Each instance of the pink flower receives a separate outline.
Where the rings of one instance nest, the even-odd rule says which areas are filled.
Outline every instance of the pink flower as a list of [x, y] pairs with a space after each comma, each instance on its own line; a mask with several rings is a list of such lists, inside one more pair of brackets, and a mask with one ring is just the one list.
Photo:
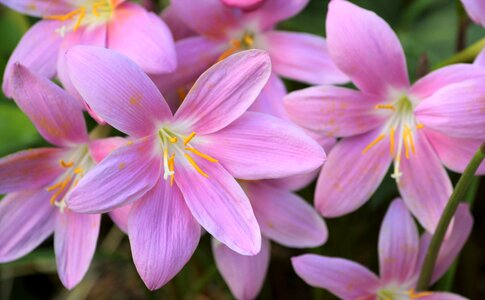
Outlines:
[[220, 0], [222, 3], [230, 7], [236, 8], [247, 9], [253, 9], [258, 7], [258, 6], [263, 4], [265, 0]]
[[254, 10], [248, 11], [228, 7], [219, 0], [182, 0], [173, 2], [163, 15], [171, 27], [177, 37], [187, 37], [176, 42], [177, 59], [179, 64], [177, 70], [172, 74], [152, 77], [163, 93], [172, 92], [193, 82], [203, 71], [216, 62], [238, 51], [255, 48], [267, 50], [271, 58], [273, 71], [277, 75], [312, 84], [326, 84], [343, 83], [348, 81], [347, 77], [339, 71], [329, 57], [325, 40], [320, 37], [311, 34], [280, 31], [274, 29], [276, 24], [295, 15], [304, 8], [309, 0], [266, 0]]
[[[450, 293], [430, 292], [416, 292], [415, 287], [424, 258], [432, 236], [426, 232], [420, 237], [414, 221], [401, 200], [395, 200], [391, 205], [382, 224], [379, 236], [379, 254], [380, 278], [363, 266], [345, 259], [308, 254], [292, 258], [293, 267], [299, 276], [310, 285], [326, 289], [342, 299], [397, 299], [460, 300], [465, 298]], [[464, 245], [471, 231], [473, 221], [466, 204], [461, 204], [455, 216], [455, 225], [448, 239], [443, 243], [433, 275], [432, 281], [435, 282], [444, 274]]]
[[318, 214], [305, 200], [288, 190], [278, 187], [266, 179], [266, 181], [250, 181], [240, 182], [250, 201], [263, 235], [261, 251], [256, 256], [243, 256], [213, 239], [213, 251], [217, 267], [231, 290], [236, 299], [255, 299], [259, 293], [263, 285], [270, 259], [270, 239], [285, 246], [299, 248], [320, 246], [326, 242], [328, 235], [327, 228], [323, 220]]
[[462, 3], [471, 19], [476, 23], [481, 25], [485, 28], [485, 3], [481, 0], [461, 0]]
[[53, 77], [57, 74], [69, 92], [73, 92], [67, 79], [64, 74], [64, 62], [58, 54], [63, 53], [71, 46], [79, 44], [93, 45], [110, 48], [128, 56], [148, 73], [164, 73], [173, 71], [176, 66], [176, 57], [171, 34], [167, 26], [155, 15], [144, 10], [141, 6], [121, 0], [60, 0], [56, 1], [34, 0], [0, 0], [5, 5], [20, 12], [30, 15], [43, 18], [26, 33], [13, 53], [8, 63], [4, 77], [3, 90], [7, 96], [11, 96], [12, 91], [9, 82], [14, 62], [19, 62], [43, 76]]
[[[378, 16], [347, 1], [333, 0], [329, 6], [327, 29], [329, 52], [340, 69], [348, 75], [360, 91], [342, 87], [326, 86], [313, 87], [292, 93], [285, 100], [286, 108], [292, 120], [306, 129], [322, 132], [326, 136], [342, 137], [332, 150], [318, 180], [315, 198], [315, 207], [326, 217], [337, 217], [356, 210], [370, 198], [386, 174], [392, 161], [394, 165], [392, 175], [407, 206], [426, 230], [433, 232], [446, 202], [452, 191], [452, 185], [443, 165], [456, 172], [462, 172], [485, 137], [485, 87], [483, 83], [484, 70], [473, 65], [455, 65], [433, 72], [410, 87], [407, 75], [404, 53], [396, 36], [389, 26]], [[485, 173], [485, 164], [481, 164], [480, 174]]]
[[30, 252], [54, 232], [54, 243], [58, 272], [63, 285], [69, 289], [77, 285], [86, 272], [94, 253], [99, 230], [100, 214], [87, 215], [75, 213], [66, 208], [65, 196], [94, 165], [118, 144], [118, 137], [101, 140], [89, 140], [82, 113], [77, 107], [74, 100], [52, 82], [31, 72], [20, 64], [14, 64], [12, 77], [13, 97], [22, 110], [28, 115], [43, 137], [58, 148], [42, 148], [23, 151], [8, 156], [0, 160], [0, 193], [9, 193], [0, 203], [0, 262], [8, 262], [19, 258]]
[[68, 197], [68, 207], [79, 212], [97, 213], [111, 210], [136, 201], [130, 211], [128, 229], [135, 266], [149, 289], [159, 288], [174, 276], [190, 258], [198, 243], [201, 225], [213, 236], [236, 252], [245, 255], [253, 255], [259, 252], [261, 244], [260, 230], [246, 195], [233, 177], [249, 180], [282, 177], [311, 171], [322, 165], [325, 155], [320, 146], [296, 127], [282, 120], [259, 113], [245, 112], [264, 86], [270, 74], [270, 60], [263, 51], [254, 50], [234, 55], [211, 68], [201, 76], [189, 93], [179, 110], [173, 116], [161, 94], [143, 71], [123, 56], [101, 48], [79, 46], [67, 51], [66, 58], [70, 77], [75, 87], [96, 113], [114, 127], [134, 138], [134, 142], [114, 151], [80, 182]]

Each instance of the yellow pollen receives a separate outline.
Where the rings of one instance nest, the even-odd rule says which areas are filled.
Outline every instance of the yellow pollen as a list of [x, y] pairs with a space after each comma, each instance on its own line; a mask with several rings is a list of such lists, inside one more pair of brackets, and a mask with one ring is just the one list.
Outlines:
[[102, 0], [93, 4], [92, 9], [93, 14], [97, 17], [100, 17], [100, 15], [98, 11], [99, 8], [102, 8], [107, 7], [108, 9], [111, 8], [111, 1], [105, 2], [107, 1]]
[[193, 148], [188, 147], [184, 149], [187, 150], [202, 158], [206, 159], [207, 161], [215, 163], [216, 162], [218, 162], [218, 160], [208, 155], [201, 152], [194, 148]]
[[59, 196], [65, 189], [68, 184], [71, 180], [71, 178], [69, 175], [65, 180], [54, 185], [48, 188], [47, 191], [50, 192], [56, 190], [57, 190], [54, 194], [50, 199], [50, 204], [53, 206], [56, 200]]
[[73, 166], [75, 164], [72, 162], [65, 162], [64, 160], [60, 160], [60, 162], [61, 166], [65, 168], [69, 168]]
[[81, 13], [81, 12], [84, 8], [85, 11], [85, 8], [81, 7], [81, 8], [74, 10], [68, 13], [63, 15], [58, 15], [46, 16], [43, 18], [50, 20], [54, 20], [65, 21], [70, 19]]
[[390, 153], [392, 157], [394, 153], [395, 141], [395, 129], [393, 126], [390, 130]]
[[75, 174], [79, 174], [83, 173], [83, 170], [82, 169], [78, 167], [78, 169], [77, 167], [74, 171]]
[[254, 43], [254, 39], [251, 35], [247, 34], [245, 34], [243, 38], [243, 42], [249, 47], [253, 47]]
[[397, 111], [396, 110], [395, 106], [391, 104], [386, 105], [378, 104], [380, 105], [376, 105], [375, 108], [378, 109], [388, 109], [393, 111]]
[[209, 177], [206, 173], [201, 170], [201, 169], [194, 160], [189, 154], [184, 153], [184, 155], [192, 166], [203, 176], [207, 178]]
[[194, 132], [192, 132], [189, 136], [184, 139], [184, 146], [185, 146], [195, 137], [196, 133]]
[[364, 154], [374, 146], [382, 140], [383, 140], [385, 136], [386, 135], [382, 134], [380, 135], [376, 138], [376, 139], [366, 146], [367, 147], [363, 150], [362, 154]]
[[424, 125], [420, 123], [421, 124], [417, 124], [416, 127], [417, 129], [421, 129], [425, 127]]
[[420, 298], [429, 296], [433, 294], [434, 293], [426, 291], [422, 292], [417, 292], [417, 294], [413, 288], [411, 288], [408, 293], [409, 297], [412, 299], [418, 299]]
[[172, 154], [172, 155], [169, 160], [168, 163], [170, 172], [172, 172], [172, 174], [170, 178], [170, 186], [173, 186], [174, 180], [174, 162], [175, 154]]

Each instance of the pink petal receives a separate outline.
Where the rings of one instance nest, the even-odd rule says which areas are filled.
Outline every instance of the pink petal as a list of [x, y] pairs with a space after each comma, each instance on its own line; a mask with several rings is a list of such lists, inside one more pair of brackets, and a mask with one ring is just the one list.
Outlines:
[[315, 247], [320, 246], [325, 243], [328, 237], [328, 230], [323, 220], [315, 210], [302, 198], [288, 191], [276, 188], [264, 182], [251, 181], [243, 184], [246, 192], [250, 200], [256, 217], [260, 226], [262, 233], [267, 237], [285, 246], [302, 248], [307, 247]]
[[179, 18], [190, 28], [201, 35], [203, 35], [217, 39], [223, 39], [233, 30], [239, 27], [238, 17], [239, 12], [223, 5], [220, 0], [206, 0], [202, 1], [198, 0], [177, 0], [170, 3]]
[[380, 229], [378, 246], [379, 252], [380, 275], [382, 280], [387, 283], [398, 282], [404, 283], [412, 279], [416, 273], [416, 265], [418, 257], [419, 243], [418, 231], [413, 219], [402, 201], [398, 199], [392, 202], [386, 214]]
[[177, 186], [170, 186], [170, 181], [165, 181], [159, 177], [158, 184], [134, 204], [129, 216], [128, 231], [133, 259], [138, 272], [148, 288], [152, 290], [160, 288], [174, 277], [184, 266], [188, 261], [197, 247], [201, 233], [200, 227], [189, 211]]
[[[461, 203], [455, 215], [452, 229], [450, 234], [444, 241], [441, 246], [439, 254], [436, 263], [432, 279], [432, 283], [434, 283], [440, 279], [449, 268], [463, 248], [470, 235], [473, 225], [473, 218], [471, 215], [467, 204]], [[420, 260], [419, 267], [421, 267], [432, 237], [428, 232], [425, 232], [421, 238], [420, 247]]]
[[257, 254], [253, 256], [246, 256], [238, 254], [223, 244], [214, 239], [212, 241], [212, 247], [216, 265], [224, 280], [229, 287], [233, 296], [237, 299], [255, 299], [262, 289], [270, 260], [270, 243], [268, 239], [262, 238], [261, 251]]
[[10, 85], [10, 81], [13, 65], [18, 62], [42, 76], [50, 78], [56, 74], [56, 63], [58, 55], [58, 50], [62, 40], [61, 36], [54, 31], [61, 26], [61, 23], [56, 21], [43, 21], [37, 23], [28, 30], [24, 35], [11, 56], [5, 69], [3, 80], [3, 91], [7, 97], [11, 97], [12, 89]]
[[111, 137], [109, 138], [99, 139], [91, 141], [89, 144], [89, 151], [91, 156], [97, 164], [100, 162], [112, 152], [117, 149], [129, 143], [129, 139], [118, 137]]
[[306, 187], [316, 179], [320, 173], [320, 168], [310, 172], [303, 174], [295, 175], [283, 178], [275, 179], [269, 179], [265, 181], [274, 187], [280, 189], [291, 191], [297, 191], [302, 189]]
[[58, 273], [63, 285], [68, 289], [72, 289], [82, 280], [88, 269], [94, 254], [98, 237], [101, 218], [100, 214], [79, 214], [66, 210], [59, 214], [57, 218], [54, 239], [54, 243]]
[[254, 19], [257, 21], [260, 29], [269, 29], [273, 27], [278, 23], [285, 20], [290, 18], [296, 15], [303, 10], [306, 5], [308, 4], [309, 0], [264, 0], [263, 4], [253, 11], [244, 15], [246, 22], [250, 22]]
[[[449, 169], [458, 173], [463, 173], [466, 167], [483, 142], [481, 139], [473, 139], [455, 138], [431, 129], [425, 128], [426, 135], [443, 164]], [[482, 163], [476, 173], [478, 175], [485, 175], [485, 162]]]
[[402, 176], [398, 182], [398, 187], [401, 195], [408, 208], [426, 230], [430, 232], [434, 231], [445, 205], [448, 200], [453, 188], [450, 180], [443, 166], [424, 133], [419, 131], [414, 136], [415, 154], [411, 154], [409, 160], [404, 157], [401, 160], [401, 170]]
[[221, 0], [224, 4], [229, 6], [231, 7], [245, 9], [250, 9], [254, 7], [256, 7], [261, 4], [264, 3], [265, 0]]
[[296, 91], [289, 94], [285, 97], [285, 107], [292, 121], [306, 129], [321, 132], [327, 136], [332, 137], [336, 136], [340, 137], [353, 136], [367, 132], [383, 124], [385, 119], [390, 116], [375, 109], [377, 99], [369, 95], [353, 90], [341, 87], [327, 86], [317, 86]]
[[485, 69], [481, 68], [481, 67], [468, 64], [454, 64], [456, 65], [447, 66], [432, 72], [419, 80], [413, 85], [410, 93], [418, 99], [421, 100], [431, 96], [441, 89], [446, 87], [451, 84], [458, 83], [479, 77], [485, 76]]
[[213, 66], [199, 77], [175, 115], [175, 120], [181, 122], [186, 126], [191, 128], [199, 134], [206, 134], [218, 131], [228, 125], [244, 113], [255, 100], [267, 82], [269, 78], [271, 70], [271, 64], [268, 56], [264, 51], [258, 50], [249, 50], [234, 54]]
[[72, 1], [68, 0], [44, 1], [46, 0], [1, 0], [0, 3], [6, 6], [23, 14], [25, 14], [38, 17], [42, 17], [50, 15], [54, 15], [65, 14], [74, 9], [73, 6]]
[[160, 155], [156, 152], [157, 148], [153, 137], [146, 137], [118, 149], [114, 151], [92, 170], [88, 172], [86, 176], [80, 180], [78, 185], [67, 195], [66, 200], [68, 207], [74, 211], [82, 213], [99, 213], [106, 212], [118, 207], [126, 205], [138, 199], [152, 188], [157, 181], [161, 171], [161, 166]]
[[418, 105], [415, 110], [416, 115], [425, 127], [439, 131], [450, 136], [465, 138], [481, 139], [485, 139], [485, 99], [485, 84], [484, 86], [485, 76], [475, 80], [470, 80], [460, 83], [454, 84], [442, 89]]
[[44, 241], [53, 232], [56, 216], [59, 210], [55, 207], [50, 205], [49, 200], [51, 194], [45, 191], [41, 190], [16, 193], [8, 195], [0, 201], [0, 238], [0, 262], [4, 263], [15, 260], [29, 253]]
[[115, 209], [109, 212], [109, 215], [112, 220], [121, 231], [127, 234], [128, 232], [128, 224], [129, 216], [131, 209], [133, 206], [133, 204], [129, 204]]
[[374, 293], [379, 287], [379, 279], [370, 271], [361, 265], [348, 260], [338, 258], [328, 257], [311, 254], [307, 254], [292, 258], [292, 264], [297, 274], [308, 284], [315, 287], [326, 289], [338, 297], [346, 300], [355, 299], [365, 299]]
[[281, 76], [311, 84], [337, 84], [349, 82], [347, 76], [340, 71], [330, 58], [325, 40], [319, 36], [303, 33], [297, 33], [281, 31], [270, 31], [265, 33], [260, 37], [262, 48], [268, 51], [271, 58], [274, 72]]
[[27, 150], [15, 153], [0, 159], [0, 194], [2, 194], [24, 190], [31, 190], [43, 187], [54, 181], [64, 170], [61, 165], [60, 162], [66, 150], [53, 148], [40, 148]]
[[295, 126], [287, 121], [261, 113], [253, 112], [248, 112], [225, 128], [213, 134], [204, 136], [204, 140], [199, 147], [214, 157], [236, 178], [250, 180], [272, 178], [280, 178], [312, 171], [320, 167], [325, 160], [325, 153], [320, 145]]
[[260, 230], [249, 201], [243, 190], [229, 173], [218, 163], [211, 163], [202, 159], [194, 158], [199, 167], [209, 176], [207, 178], [201, 175], [185, 161], [180, 160], [175, 163], [175, 180], [180, 189], [189, 208], [195, 218], [210, 234], [233, 250], [243, 255], [255, 255], [260, 251], [261, 243], [261, 237]]
[[363, 9], [347, 1], [330, 1], [326, 24], [327, 30], [327, 41], [330, 54], [337, 65], [362, 91], [381, 96], [388, 96], [393, 93], [402, 91], [409, 87], [405, 57], [400, 43], [396, 35], [387, 23], [373, 12]]
[[418, 299], [423, 300], [468, 300], [468, 299], [459, 295], [445, 292], [433, 292], [432, 294], [427, 296], [421, 297]]
[[[177, 94], [178, 90], [188, 85], [192, 85], [200, 75], [214, 63], [215, 63], [223, 51], [219, 42], [199, 36], [195, 36], [181, 40], [175, 43], [178, 65], [176, 70], [169, 74], [151, 75], [151, 77], [164, 96], [173, 93]], [[179, 99], [178, 104], [180, 104], [183, 99]]]
[[162, 20], [166, 23], [172, 33], [173, 37], [176, 41], [196, 35], [198, 34], [188, 27], [178, 16], [176, 11], [172, 5], [169, 5], [165, 8], [164, 8], [160, 16], [161, 16]]
[[62, 89], [47, 78], [39, 76], [20, 64], [15, 64], [11, 84], [13, 91], [13, 97], [23, 112], [27, 114], [43, 137], [49, 142], [58, 146], [69, 146], [86, 142], [88, 138], [86, 126], [83, 114], [75, 100], [71, 97]]
[[134, 63], [124, 56], [113, 51], [97, 47], [83, 46], [77, 46], [70, 49], [66, 54], [67, 65], [69, 77], [80, 94], [93, 110], [108, 123], [123, 132], [138, 137], [150, 134], [156, 130], [157, 124], [171, 118], [171, 112], [163, 97], [148, 76]]
[[107, 43], [109, 48], [127, 56], [132, 60], [147, 73], [165, 73], [174, 71], [177, 65], [173, 38], [166, 24], [156, 15], [148, 12], [137, 4], [131, 3], [126, 3], [116, 8], [116, 16], [108, 25], [108, 36]]
[[330, 152], [327, 160], [318, 179], [315, 194], [315, 206], [320, 213], [326, 217], [338, 217], [354, 211], [364, 204], [372, 195], [377, 189], [386, 174], [391, 161], [391, 156], [389, 153], [389, 139], [386, 138], [364, 153], [363, 152], [366, 147], [379, 136], [382, 130], [378, 129], [368, 133], [354, 137], [345, 138], [336, 144]]
[[466, 11], [472, 20], [476, 23], [485, 27], [485, 4], [483, 1], [479, 0], [461, 0], [462, 4], [463, 4]]
[[485, 50], [482, 50], [478, 56], [476, 58], [474, 62], [474, 65], [481, 67], [485, 67]]
[[272, 73], [266, 85], [263, 89], [260, 94], [250, 107], [248, 110], [253, 111], [269, 114], [283, 119], [288, 119], [288, 116], [283, 104], [283, 99], [287, 93], [285, 85], [283, 81], [273, 73]]

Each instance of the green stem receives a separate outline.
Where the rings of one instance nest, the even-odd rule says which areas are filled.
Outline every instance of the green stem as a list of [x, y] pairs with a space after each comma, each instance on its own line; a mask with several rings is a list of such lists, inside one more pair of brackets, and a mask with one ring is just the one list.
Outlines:
[[485, 47], [485, 38], [482, 39], [476, 42], [467, 48], [459, 52], [447, 59], [435, 65], [433, 69], [438, 69], [445, 66], [458, 63], [468, 63], [472, 62]]
[[416, 289], [420, 291], [426, 290], [430, 282], [440, 248], [449, 225], [456, 211], [461, 200], [465, 197], [466, 192], [479, 166], [485, 158], [485, 143], [483, 143], [467, 166], [464, 172], [460, 178], [444, 210], [434, 234], [431, 240], [419, 278]]

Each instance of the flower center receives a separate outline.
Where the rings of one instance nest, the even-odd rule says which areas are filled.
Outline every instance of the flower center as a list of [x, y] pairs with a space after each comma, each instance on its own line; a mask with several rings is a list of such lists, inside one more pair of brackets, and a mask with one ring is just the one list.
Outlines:
[[252, 49], [254, 46], [254, 33], [252, 33], [248, 31], [245, 31], [240, 39], [232, 39], [230, 42], [230, 47], [222, 54], [220, 56], [217, 61], [218, 62], [239, 51]]
[[79, 181], [94, 165], [94, 163], [88, 151], [87, 146], [83, 145], [76, 150], [66, 159], [61, 159], [59, 162], [61, 166], [66, 170], [56, 181], [53, 185], [49, 186], [46, 190], [54, 193], [50, 199], [50, 203], [60, 208], [61, 212], [66, 208], [64, 196], [73, 188], [77, 185]]
[[[364, 154], [389, 135], [390, 142], [390, 153], [394, 160], [394, 170], [391, 176], [398, 182], [402, 174], [400, 171], [400, 165], [403, 148], [406, 159], [410, 159], [411, 153], [415, 154], [416, 152], [413, 135], [418, 129], [424, 128], [424, 125], [417, 123], [414, 114], [414, 107], [412, 101], [406, 96], [402, 96], [402, 97], [390, 104], [379, 104], [375, 106], [376, 109], [383, 110], [391, 110], [393, 113], [384, 127], [383, 131], [377, 138], [367, 145], [363, 151]], [[397, 147], [396, 144], [396, 134], [397, 136]]]
[[184, 157], [191, 166], [200, 174], [204, 177], [209, 178], [208, 174], [201, 169], [192, 156], [195, 155], [208, 161], [216, 164], [218, 160], [197, 150], [191, 143], [197, 134], [193, 132], [188, 135], [179, 134], [165, 127], [158, 131], [163, 152], [164, 179], [167, 180], [170, 178], [170, 184], [173, 185], [175, 173], [175, 159], [176, 155]]
[[378, 291], [377, 295], [377, 299], [380, 300], [391, 300], [418, 299], [432, 295], [434, 293], [425, 291], [426, 292], [416, 292], [412, 287], [411, 289], [403, 291], [402, 290], [382, 289]]
[[50, 20], [56, 20], [64, 22], [66, 23], [56, 30], [63, 37], [67, 31], [75, 31], [82, 26], [96, 26], [107, 22], [113, 17], [114, 6], [111, 0], [84, 0], [79, 2], [78, 8], [64, 15], [56, 15], [46, 16], [43, 18]]

